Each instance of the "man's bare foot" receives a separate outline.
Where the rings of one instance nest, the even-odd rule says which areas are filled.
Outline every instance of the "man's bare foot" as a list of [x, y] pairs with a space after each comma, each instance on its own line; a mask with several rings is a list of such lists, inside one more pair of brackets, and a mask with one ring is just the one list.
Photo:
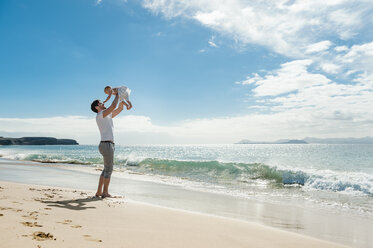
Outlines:
[[95, 197], [99, 197], [102, 196], [102, 193], [97, 193], [96, 192]]
[[108, 198], [112, 197], [109, 193], [105, 194], [102, 194], [101, 197], [103, 198], [110, 197]]
[[129, 110], [133, 107], [132, 106], [127, 105], [127, 110]]

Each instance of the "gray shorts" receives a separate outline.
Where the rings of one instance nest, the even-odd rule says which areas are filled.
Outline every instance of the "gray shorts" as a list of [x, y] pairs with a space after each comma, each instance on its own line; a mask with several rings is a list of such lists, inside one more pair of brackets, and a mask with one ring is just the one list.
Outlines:
[[114, 154], [115, 146], [113, 143], [105, 142], [100, 142], [99, 147], [99, 152], [102, 154], [104, 162], [104, 169], [101, 174], [104, 178], [110, 178], [113, 170], [114, 160]]

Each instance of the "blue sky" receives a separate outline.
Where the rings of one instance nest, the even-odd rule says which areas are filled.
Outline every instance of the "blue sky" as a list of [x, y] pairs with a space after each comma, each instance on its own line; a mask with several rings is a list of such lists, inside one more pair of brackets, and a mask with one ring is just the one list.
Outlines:
[[[129, 85], [133, 92], [134, 109], [131, 114], [146, 114], [157, 122], [173, 121], [188, 118], [228, 115], [247, 112], [246, 104], [242, 102], [244, 88], [233, 84], [246, 76], [247, 70], [260, 69], [257, 59], [253, 60], [252, 56], [261, 57], [263, 48], [253, 48], [251, 52], [242, 53], [227, 45], [222, 50], [209, 46], [208, 42], [214, 32], [194, 23], [180, 20], [170, 21], [156, 16], [136, 2], [107, 1], [96, 6], [94, 1], [74, 1], [6, 1], [2, 3], [1, 42], [1, 79], [3, 90], [1, 96], [1, 103], [6, 106], [14, 106], [14, 108], [6, 108], [2, 115], [8, 117], [45, 117], [58, 115], [89, 115], [89, 104], [93, 98], [104, 98], [103, 89], [110, 82]], [[31, 100], [33, 109], [27, 107]]]
[[0, 136], [44, 135], [75, 138], [82, 143], [94, 143], [98, 138], [93, 115], [89, 108], [93, 98], [105, 99], [103, 88], [108, 84], [115, 86], [124, 84], [132, 89], [131, 98], [134, 108], [123, 113], [115, 123], [117, 136], [125, 144], [148, 143], [231, 143], [240, 139], [267, 140], [282, 138], [366, 136], [373, 135], [372, 101], [373, 83], [373, 35], [368, 24], [372, 22], [373, 3], [363, 0], [352, 3], [342, 0], [324, 1], [229, 1], [221, 0], [209, 1], [145, 0], [141, 1], [105, 0], [66, 0], [0, 1], [0, 103], [3, 107], [0, 116]]

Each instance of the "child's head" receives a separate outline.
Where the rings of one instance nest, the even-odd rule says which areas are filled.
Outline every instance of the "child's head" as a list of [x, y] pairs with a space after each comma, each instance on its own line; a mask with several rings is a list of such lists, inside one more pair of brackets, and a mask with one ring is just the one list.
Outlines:
[[111, 95], [112, 88], [110, 86], [106, 86], [104, 89], [104, 92], [109, 95], [110, 93]]

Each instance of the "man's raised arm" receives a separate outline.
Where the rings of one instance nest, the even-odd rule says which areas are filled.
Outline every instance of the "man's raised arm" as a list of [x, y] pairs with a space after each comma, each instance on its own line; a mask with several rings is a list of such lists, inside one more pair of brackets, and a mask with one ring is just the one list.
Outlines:
[[121, 101], [118, 106], [118, 108], [113, 111], [112, 114], [112, 118], [113, 118], [119, 114], [123, 109], [123, 105], [124, 105], [123, 101]]
[[103, 118], [104, 118], [109, 115], [109, 114], [113, 112], [113, 111], [116, 107], [118, 103], [118, 94], [117, 94], [114, 100], [110, 106], [110, 107], [104, 110], [103, 113]]

